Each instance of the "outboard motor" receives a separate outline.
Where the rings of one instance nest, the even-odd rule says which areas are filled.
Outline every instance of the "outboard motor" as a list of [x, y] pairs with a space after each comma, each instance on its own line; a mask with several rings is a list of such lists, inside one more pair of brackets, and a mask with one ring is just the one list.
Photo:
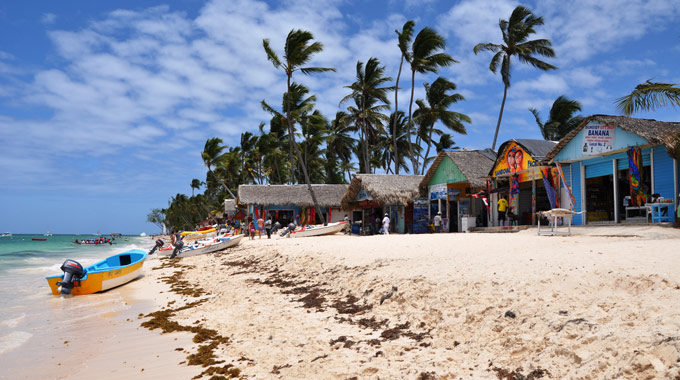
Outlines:
[[60, 269], [64, 272], [63, 281], [57, 282], [57, 286], [61, 286], [61, 294], [70, 294], [71, 290], [74, 286], [74, 282], [79, 280], [85, 275], [85, 271], [82, 265], [75, 260], [67, 259], [62, 265]]
[[164, 243], [164, 241], [160, 239], [159, 239], [154, 243], [156, 243], [154, 247], [150, 250], [149, 255], [153, 254], [155, 251], [163, 247]]

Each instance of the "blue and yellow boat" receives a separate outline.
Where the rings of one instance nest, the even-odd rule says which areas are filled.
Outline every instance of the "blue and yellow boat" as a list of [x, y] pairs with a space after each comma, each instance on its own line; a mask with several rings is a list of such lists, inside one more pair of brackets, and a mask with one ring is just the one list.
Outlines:
[[124, 284], [131, 281], [139, 276], [142, 272], [142, 267], [147, 254], [144, 250], [135, 249], [114, 255], [87, 267], [84, 267], [76, 261], [68, 259], [62, 264], [61, 269], [65, 274], [45, 277], [54, 295], [65, 294], [81, 295], [94, 293], [107, 290]]

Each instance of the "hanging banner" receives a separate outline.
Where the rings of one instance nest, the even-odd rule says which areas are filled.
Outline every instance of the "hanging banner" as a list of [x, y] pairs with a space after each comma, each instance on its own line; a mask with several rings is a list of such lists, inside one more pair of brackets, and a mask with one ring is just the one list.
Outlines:
[[418, 234], [427, 232], [428, 216], [429, 198], [414, 198], [413, 215], [413, 233]]
[[430, 200], [441, 199], [446, 199], [447, 195], [447, 185], [445, 184], [438, 184], [430, 186], [429, 187]]
[[615, 131], [616, 125], [606, 125], [595, 122], [592, 122], [585, 126], [583, 133], [583, 144], [582, 153], [585, 155], [593, 155], [607, 153], [613, 150]]

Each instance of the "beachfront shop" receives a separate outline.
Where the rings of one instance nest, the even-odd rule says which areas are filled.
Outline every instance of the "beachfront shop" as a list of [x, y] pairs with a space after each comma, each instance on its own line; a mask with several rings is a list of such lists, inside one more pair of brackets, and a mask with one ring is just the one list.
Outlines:
[[499, 148], [499, 153], [489, 174], [492, 181], [491, 188], [491, 214], [493, 225], [498, 227], [498, 200], [505, 195], [509, 205], [508, 223], [520, 225], [532, 225], [536, 223], [536, 212], [549, 210], [553, 208], [559, 207], [559, 198], [556, 193], [559, 188], [558, 171], [554, 167], [547, 164], [545, 160], [547, 153], [555, 147], [556, 143], [551, 141], [527, 139], [513, 139], [503, 143]]
[[376, 174], [355, 174], [342, 200], [342, 209], [351, 213], [352, 232], [357, 234], [366, 235], [376, 234], [380, 229], [382, 220], [387, 212], [390, 219], [390, 232], [397, 233], [406, 233], [411, 231], [413, 220], [413, 199], [418, 196], [418, 187], [424, 176]]
[[[422, 220], [424, 215], [430, 222], [437, 213], [441, 212], [443, 232], [467, 232], [469, 227], [482, 226], [487, 226], [487, 202], [485, 202], [486, 176], [493, 165], [496, 157], [495, 151], [487, 150], [462, 151], [447, 149], [439, 152], [420, 184], [420, 197], [413, 220]], [[423, 232], [427, 231], [419, 225], [415, 232]], [[426, 213], [422, 212], [423, 206], [426, 206]]]
[[[261, 218], [266, 219], [270, 215], [274, 223], [278, 221], [282, 226], [286, 226], [292, 221], [302, 225], [322, 223], [315, 211], [314, 204], [307, 185], [240, 185], [238, 189], [238, 204], [247, 209], [247, 216], [253, 220]], [[341, 200], [347, 189], [347, 184], [312, 184], [319, 207], [327, 222], [335, 222], [343, 220], [345, 215], [340, 208]]]
[[621, 116], [594, 115], [587, 118], [575, 129], [561, 140], [548, 155], [548, 159], [561, 166], [565, 179], [571, 190], [571, 195], [563, 194], [563, 203], [572, 201], [574, 210], [584, 213], [573, 218], [574, 224], [606, 224], [626, 222], [672, 222], [678, 194], [678, 172], [677, 155], [680, 150], [680, 123], [640, 119]]

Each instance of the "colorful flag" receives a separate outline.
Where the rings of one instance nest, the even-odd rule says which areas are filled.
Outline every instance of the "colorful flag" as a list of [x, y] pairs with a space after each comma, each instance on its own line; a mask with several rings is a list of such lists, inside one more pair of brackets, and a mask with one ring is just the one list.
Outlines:
[[559, 175], [560, 178], [564, 187], [567, 191], [569, 196], [570, 206], [571, 211], [576, 209], [576, 201], [574, 196], [573, 195], [571, 190], [567, 184], [562, 168], [560, 163], [556, 163]]

